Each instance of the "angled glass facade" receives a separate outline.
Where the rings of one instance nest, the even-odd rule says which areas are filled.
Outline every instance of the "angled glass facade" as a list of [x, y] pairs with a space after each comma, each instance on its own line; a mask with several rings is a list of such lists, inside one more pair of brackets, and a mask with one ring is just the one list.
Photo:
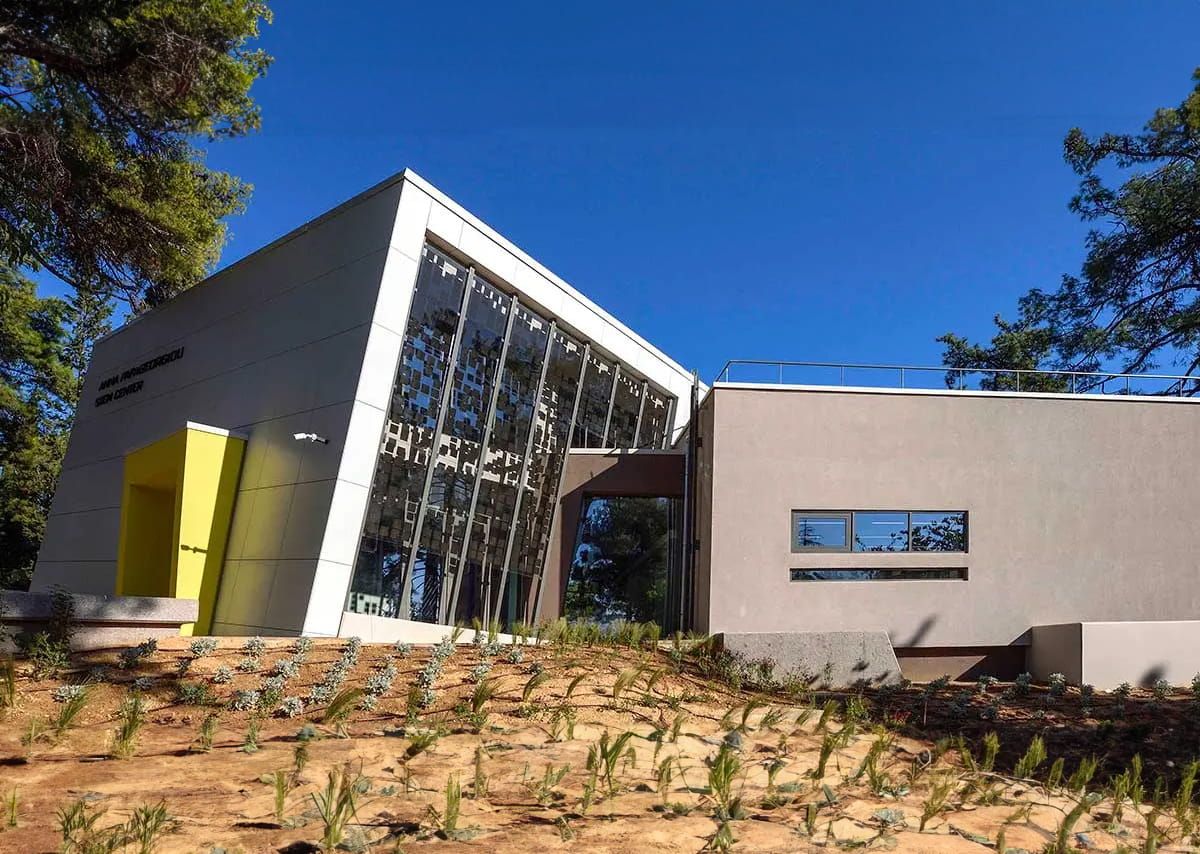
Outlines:
[[535, 618], [567, 447], [664, 447], [674, 398], [636, 374], [611, 361], [495, 283], [431, 245], [424, 246], [400, 362], [379, 455], [347, 608], [356, 612], [442, 623], [499, 618], [506, 624]]

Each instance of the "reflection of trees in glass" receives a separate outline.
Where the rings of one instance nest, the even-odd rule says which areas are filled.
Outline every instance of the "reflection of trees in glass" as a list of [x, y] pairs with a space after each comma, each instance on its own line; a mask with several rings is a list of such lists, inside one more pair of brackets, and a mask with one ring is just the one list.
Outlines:
[[966, 552], [966, 533], [965, 520], [963, 514], [950, 514], [939, 516], [932, 514], [912, 514], [912, 550], [927, 552]]
[[802, 547], [816, 547], [821, 545], [823, 541], [821, 536], [810, 523], [806, 520], [799, 526], [797, 534], [798, 538], [798, 545]]
[[570, 619], [610, 623], [616, 620], [655, 621], [663, 625], [669, 549], [670, 500], [661, 498], [613, 497], [591, 499], [585, 507], [566, 593], [565, 616]]
[[895, 530], [888, 533], [888, 542], [876, 545], [868, 545], [863, 538], [856, 533], [855, 538], [855, 551], [864, 552], [895, 552], [908, 550], [909, 536], [907, 530]]

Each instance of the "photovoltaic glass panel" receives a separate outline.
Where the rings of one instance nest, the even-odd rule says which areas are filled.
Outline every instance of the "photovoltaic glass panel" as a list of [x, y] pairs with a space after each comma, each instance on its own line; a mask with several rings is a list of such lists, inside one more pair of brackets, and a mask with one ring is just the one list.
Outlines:
[[[546, 376], [535, 419], [533, 447], [518, 515], [509, 572], [529, 576], [540, 575], [545, 547], [543, 541], [547, 538], [557, 499], [557, 487], [568, 444], [571, 416], [579, 386], [579, 377], [584, 347], [564, 333], [555, 331]], [[526, 602], [519, 603], [522, 613], [502, 615], [505, 621], [525, 619]]]
[[484, 613], [484, 604], [495, 597], [512, 527], [522, 463], [532, 423], [537, 391], [549, 333], [549, 323], [522, 306], [517, 306], [498, 394], [492, 430], [482, 469], [478, 496], [468, 541], [467, 561], [454, 619], [465, 622]]
[[604, 434], [615, 371], [613, 365], [593, 352], [589, 356], [571, 446], [578, 448], [597, 448], [604, 447]]
[[[572, 435], [582, 447], [601, 447], [616, 370], [608, 360], [593, 353], [578, 410], [577, 431], [571, 429], [585, 347], [564, 330], [557, 330], [550, 344], [545, 383], [537, 393], [551, 327], [549, 320], [517, 304], [506, 357], [499, 365], [511, 296], [481, 277], [474, 278], [441, 434], [435, 437], [469, 269], [430, 245], [423, 249], [349, 598], [348, 610], [391, 617], [404, 616], [407, 603], [411, 619], [462, 621], [484, 616], [495, 601], [505, 622], [533, 618], [533, 596], [545, 562], [561, 471]], [[626, 377], [617, 384], [608, 441], [660, 448], [666, 436], [669, 396], [649, 383], [640, 429], [636, 431], [641, 381]], [[465, 559], [456, 610], [448, 613], [450, 584], [465, 546]], [[409, 602], [403, 602], [404, 576], [415, 548]], [[490, 436], [483, 447], [493, 389], [497, 395]], [[422, 505], [426, 508], [420, 533], [415, 530]], [[506, 568], [509, 582], [499, 590]]]
[[348, 610], [399, 617], [404, 572], [413, 541], [415, 521], [430, 459], [450, 354], [468, 270], [427, 245], [423, 250], [404, 341], [368, 507], [348, 605]]
[[637, 446], [647, 448], [662, 448], [667, 442], [668, 418], [671, 398], [650, 384], [647, 388]]
[[457, 572], [466, 529], [475, 479], [478, 472], [492, 391], [497, 375], [511, 300], [476, 274], [472, 281], [450, 395], [429, 492], [423, 527], [418, 543], [411, 588], [411, 613], [413, 619], [437, 622], [450, 576]]
[[616, 448], [632, 448], [636, 446], [636, 435], [643, 384], [641, 380], [634, 377], [622, 370], [617, 377], [615, 392], [608, 436], [603, 447]]

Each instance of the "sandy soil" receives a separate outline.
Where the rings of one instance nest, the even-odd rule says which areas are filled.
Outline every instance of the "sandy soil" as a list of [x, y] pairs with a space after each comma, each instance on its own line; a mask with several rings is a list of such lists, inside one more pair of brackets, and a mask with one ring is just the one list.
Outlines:
[[[255, 752], [243, 751], [250, 713], [223, 707], [237, 690], [257, 689], [274, 662], [289, 655], [290, 642], [270, 640], [256, 672], [237, 672], [228, 684], [211, 684], [213, 673], [241, 662], [240, 639], [223, 639], [217, 652], [194, 660], [184, 681], [209, 684], [217, 703], [207, 708], [176, 701], [177, 665], [190, 656], [184, 639], [168, 641], [130, 671], [115, 668], [116, 654], [93, 654], [63, 679], [17, 679], [17, 706], [0, 719], [0, 799], [17, 792], [16, 828], [0, 816], [0, 852], [52, 852], [62, 844], [56, 811], [81, 798], [102, 814], [99, 826], [127, 821], [134, 807], [163, 801], [177, 824], [153, 849], [162, 852], [316, 852], [324, 831], [313, 797], [337, 768], [361, 776], [356, 812], [343, 844], [350, 850], [413, 851], [435, 846], [448, 851], [698, 851], [722, 841], [708, 765], [726, 739], [735, 743], [732, 791], [742, 805], [727, 826], [735, 851], [778, 852], [864, 848], [908, 852], [992, 851], [1002, 828], [1009, 851], [1042, 851], [1078, 799], [998, 776], [968, 773], [955, 749], [939, 754], [930, 741], [909, 737], [908, 710], [889, 731], [874, 721], [822, 715], [820, 705], [733, 691], [674, 664], [667, 653], [608, 648], [524, 649], [520, 663], [509, 663], [507, 648], [490, 661], [499, 692], [485, 704], [486, 722], [470, 721], [464, 707], [475, 687], [469, 672], [482, 661], [479, 649], [460, 645], [435, 683], [435, 702], [414, 720], [408, 716], [409, 691], [431, 654], [428, 646], [394, 658], [398, 676], [372, 711], [355, 710], [340, 734], [316, 705], [299, 718], [265, 717]], [[1112, 823], [1112, 798], [1105, 795], [1067, 834], [1068, 849], [1143, 851], [1149, 807], [1126, 804], [1120, 822]], [[54, 689], [90, 677], [96, 679], [76, 725], [61, 737], [22, 744], [32, 720], [57, 716]], [[131, 759], [109, 758], [118, 707], [136, 678], [152, 680], [141, 685], [150, 710]], [[632, 732], [609, 794], [601, 774], [592, 802], [584, 809], [590, 747]], [[284, 694], [306, 696], [342, 652], [344, 641], [318, 641]], [[362, 685], [395, 653], [389, 646], [365, 646], [345, 685]], [[445, 813], [447, 778], [457, 778], [463, 794], [456, 832], [440, 834], [437, 813]], [[294, 770], [297, 733], [307, 721], [319, 731], [302, 772]], [[948, 787], [947, 804], [919, 830], [923, 808], [939, 782]], [[211, 751], [197, 749], [201, 720], [215, 710], [221, 718]], [[284, 771], [289, 785], [281, 823], [275, 814], [275, 771]], [[442, 733], [428, 748], [412, 755], [413, 735], [432, 730]], [[1159, 828], [1180, 836], [1170, 807], [1155, 819]], [[882, 737], [873, 775], [862, 767], [869, 750]], [[643, 670], [614, 699], [614, 683], [640, 666]], [[835, 742], [821, 777], [815, 776], [823, 743]], [[674, 774], [661, 791], [657, 771], [670, 758]], [[548, 677], [521, 696], [537, 663]], [[543, 788], [544, 774], [565, 768], [560, 780]], [[1159, 851], [1195, 850], [1176, 838]], [[476, 791], [477, 758], [486, 791]], [[922, 702], [912, 693], [907, 709]]]

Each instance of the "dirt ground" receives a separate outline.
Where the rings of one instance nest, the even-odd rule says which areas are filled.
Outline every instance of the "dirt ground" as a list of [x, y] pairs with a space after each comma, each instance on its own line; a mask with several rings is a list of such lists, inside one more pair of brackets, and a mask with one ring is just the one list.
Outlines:
[[[257, 751], [243, 749], [253, 713], [227, 708], [236, 691], [258, 690], [276, 662], [291, 656], [291, 641], [269, 640], [258, 661], [243, 662], [242, 639], [222, 639], [218, 650], [191, 661], [182, 683], [209, 686], [209, 705], [185, 705], [177, 696], [179, 662], [191, 658], [187, 639], [171, 639], [127, 670], [117, 667], [117, 651], [83, 657], [63, 678], [34, 681], [19, 661], [15, 704], [0, 721], [0, 852], [60, 851], [59, 811], [82, 799], [102, 828], [128, 821], [135, 807], [163, 802], [174, 823], [151, 847], [158, 852], [318, 852], [325, 830], [317, 802], [332, 772], [347, 771], [357, 796], [341, 850], [414, 851], [427, 848], [498, 853], [558, 850], [788, 852], [861, 848], [902, 852], [959, 852], [995, 850], [1038, 852], [1055, 843], [1068, 813], [1078, 813], [1062, 833], [1063, 851], [1183, 851], [1191, 848], [1192, 794], [1176, 795], [1174, 783], [1151, 805], [1154, 775], [1162, 768], [1173, 780], [1197, 750], [1191, 722], [1199, 716], [1190, 698], [1131, 697], [1116, 724], [1113, 697], [1096, 698], [1083, 714], [1078, 696], [1035, 690], [995, 705], [1005, 686], [952, 685], [932, 694], [920, 686], [857, 698], [808, 694], [791, 698], [738, 691], [702, 675], [672, 651], [601, 647], [503, 649], [493, 656], [469, 644], [456, 647], [433, 685], [432, 703], [419, 711], [409, 693], [432, 654], [427, 646], [400, 655], [390, 646], [364, 645], [343, 686], [364, 686], [392, 660], [397, 675], [371, 710], [356, 709], [343, 725], [323, 721], [324, 705], [312, 704], [300, 717], [261, 716]], [[1043, 779], [1057, 757], [1064, 757], [1064, 783], [1082, 757], [1096, 751], [1105, 763], [1084, 790], [1097, 793], [1078, 810], [1083, 795], [1006, 777], [1036, 733], [1044, 736], [1050, 755], [1035, 772]], [[344, 653], [346, 641], [317, 641], [281, 694], [305, 697]], [[87, 681], [88, 700], [72, 728], [27, 742], [32, 723], [57, 717], [56, 688]], [[147, 702], [146, 720], [129, 758], [111, 758], [119, 706], [135, 686]], [[1138, 805], [1124, 798], [1117, 818], [1108, 781], [1139, 748], [1147, 756], [1145, 793]], [[589, 753], [625, 734], [632, 734], [612, 762], [612, 777], [589, 771]], [[498, 689], [473, 718], [469, 704], [484, 659], [492, 665], [485, 679]], [[1000, 751], [993, 771], [981, 770], [983, 733], [1000, 734]], [[460, 815], [454, 829], [445, 823], [448, 780], [462, 788]], [[316, 729], [303, 770], [297, 771], [295, 752], [305, 723]], [[213, 712], [220, 718], [210, 750], [197, 744], [202, 723]], [[976, 767], [954, 746], [936, 739], [962, 732]], [[275, 771], [286, 784], [281, 820], [276, 812]], [[1162, 835], [1155, 848], [1146, 846], [1148, 818]], [[234, 673], [229, 682], [212, 682], [223, 666]], [[720, 771], [730, 780], [729, 798], [722, 798]], [[16, 791], [15, 826], [8, 819]]]

